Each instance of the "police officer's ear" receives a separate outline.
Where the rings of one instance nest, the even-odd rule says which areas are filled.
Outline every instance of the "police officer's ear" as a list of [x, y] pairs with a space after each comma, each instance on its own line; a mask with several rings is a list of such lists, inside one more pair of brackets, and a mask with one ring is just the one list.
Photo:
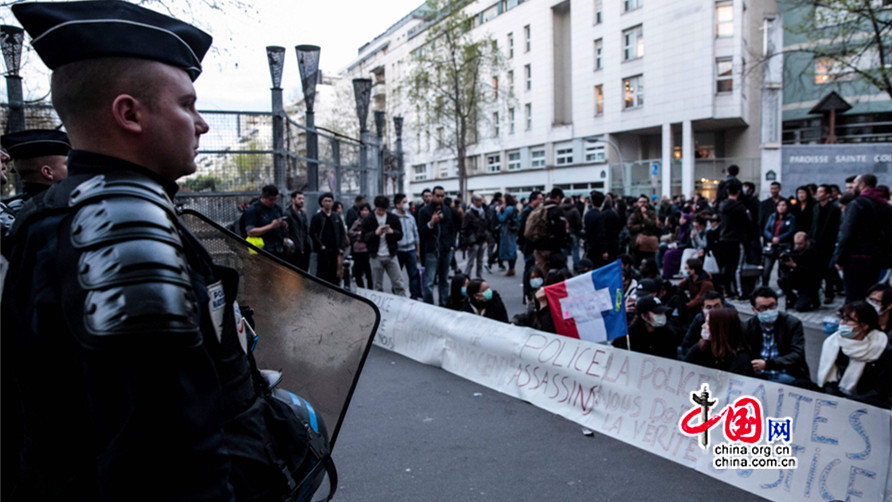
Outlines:
[[114, 120], [117, 126], [126, 131], [134, 133], [139, 133], [143, 132], [145, 116], [148, 111], [147, 106], [136, 98], [127, 94], [121, 94], [116, 97], [111, 105], [111, 109]]
[[40, 172], [41, 177], [50, 182], [59, 181], [55, 178], [55, 174], [52, 168], [48, 165], [45, 164], [40, 167], [39, 173]]

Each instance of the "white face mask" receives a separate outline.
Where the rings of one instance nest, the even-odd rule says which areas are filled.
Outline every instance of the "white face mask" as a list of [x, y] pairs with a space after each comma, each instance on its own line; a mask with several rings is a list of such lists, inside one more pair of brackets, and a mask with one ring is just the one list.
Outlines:
[[410, 206], [408, 202], [407, 202], [403, 204], [402, 208], [404, 212], [409, 212], [410, 208]]
[[652, 314], [653, 318], [651, 325], [656, 328], [665, 326], [667, 322], [667, 318], [665, 314]]

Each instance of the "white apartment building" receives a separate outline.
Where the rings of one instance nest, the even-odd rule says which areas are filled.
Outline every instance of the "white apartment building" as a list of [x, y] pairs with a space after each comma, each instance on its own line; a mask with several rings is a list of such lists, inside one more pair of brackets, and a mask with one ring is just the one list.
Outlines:
[[[479, 141], [468, 149], [468, 191], [485, 195], [499, 191], [524, 196], [535, 189], [563, 188], [566, 194], [586, 193], [592, 189], [637, 194], [713, 193], [725, 167], [733, 163], [741, 167], [741, 178], [759, 184], [763, 170], [760, 164], [761, 65], [755, 64], [762, 49], [762, 16], [778, 11], [774, 0], [501, 0], [495, 3], [476, 1], [468, 7], [478, 18], [473, 33], [494, 38], [507, 61], [506, 68], [491, 81], [510, 97], [497, 103], [478, 124]], [[352, 77], [371, 77], [375, 82], [371, 108], [406, 117], [403, 138], [408, 193], [418, 195], [423, 189], [442, 184], [451, 194], [458, 191], [455, 154], [437, 149], [436, 132], [420, 128], [399, 83], [411, 73], [411, 52], [424, 44], [426, 23], [421, 6], [360, 49], [358, 59], [345, 70]]]

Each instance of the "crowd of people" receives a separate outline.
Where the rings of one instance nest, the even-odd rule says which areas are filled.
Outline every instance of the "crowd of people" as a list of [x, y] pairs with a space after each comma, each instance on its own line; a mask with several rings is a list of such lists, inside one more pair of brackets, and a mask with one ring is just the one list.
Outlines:
[[[712, 201], [697, 194], [687, 200], [681, 196], [661, 200], [643, 195], [633, 199], [594, 191], [587, 196], [567, 196], [558, 188], [545, 194], [535, 191], [519, 202], [514, 196], [495, 193], [489, 201], [475, 194], [466, 205], [459, 197], [449, 198], [440, 185], [424, 191], [421, 201], [410, 201], [404, 193], [392, 198], [393, 218], [383, 218], [390, 205], [386, 197], [375, 197], [376, 215], [360, 196], [341, 224], [350, 229], [339, 246], [353, 256], [338, 283], [346, 285], [352, 276], [358, 286], [372, 282], [379, 291], [386, 270], [394, 293], [487, 318], [552, 332], [556, 330], [543, 288], [621, 259], [629, 335], [614, 340], [616, 346], [779, 382], [836, 393], [884, 407], [892, 407], [892, 390], [886, 380], [892, 289], [882, 277], [892, 245], [892, 215], [887, 187], [878, 186], [875, 175], [865, 174], [847, 179], [845, 193], [835, 185], [801, 186], [789, 198], [781, 194], [781, 183], [772, 182], [768, 199], [758, 201], [753, 183], [739, 181], [737, 166], [730, 166]], [[825, 343], [815, 381], [810, 380], [802, 322], [792, 313], [807, 312], [832, 302], [837, 295], [845, 296], [838, 329]], [[497, 273], [522, 277], [524, 310], [511, 318], [502, 298], [485, 279]], [[729, 300], [749, 300], [752, 317], [743, 322]], [[368, 263], [370, 251], [374, 260], [391, 263], [372, 267], [371, 282]], [[743, 279], [743, 270], [755, 271], [750, 282]], [[406, 269], [410, 284], [407, 289], [400, 269]], [[456, 253], [463, 255], [463, 267], [456, 260]]]

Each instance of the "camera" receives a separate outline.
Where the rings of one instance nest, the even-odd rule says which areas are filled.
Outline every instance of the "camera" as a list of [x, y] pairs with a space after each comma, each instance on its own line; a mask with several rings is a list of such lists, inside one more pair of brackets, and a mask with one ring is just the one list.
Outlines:
[[793, 259], [791, 253], [787, 250], [783, 250], [780, 254], [778, 258], [780, 262], [784, 263], [788, 262], [793, 261]]

